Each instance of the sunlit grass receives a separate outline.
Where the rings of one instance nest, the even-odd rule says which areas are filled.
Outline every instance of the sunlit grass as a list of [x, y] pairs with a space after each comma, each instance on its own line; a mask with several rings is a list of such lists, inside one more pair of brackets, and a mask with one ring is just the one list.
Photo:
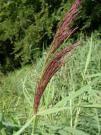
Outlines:
[[73, 55], [65, 60], [68, 62], [61, 69], [54, 77], [50, 82], [47, 87], [41, 102], [37, 116], [37, 123], [35, 120], [36, 116], [33, 116], [33, 100], [36, 82], [37, 82], [40, 75], [41, 68], [46, 55], [44, 53], [42, 58], [38, 59], [37, 65], [27, 66], [15, 72], [8, 75], [8, 77], [2, 78], [0, 88], [0, 131], [0, 135], [13, 135], [11, 134], [18, 135], [22, 134], [25, 135], [34, 135], [32, 134], [41, 135], [101, 135], [101, 40], [97, 39], [96, 35], [92, 35], [91, 37], [86, 39], [86, 41], [83, 40], [82, 37], [80, 38], [82, 42], [81, 46], [77, 48]]

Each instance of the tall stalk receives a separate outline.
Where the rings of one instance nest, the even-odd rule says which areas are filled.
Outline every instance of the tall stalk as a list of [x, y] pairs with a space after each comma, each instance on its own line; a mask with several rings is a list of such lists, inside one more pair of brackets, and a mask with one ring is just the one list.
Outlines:
[[45, 63], [42, 70], [41, 76], [38, 83], [37, 83], [34, 99], [34, 104], [33, 106], [35, 115], [37, 113], [40, 102], [40, 100], [46, 87], [50, 80], [54, 75], [61, 67], [65, 63], [64, 59], [65, 55], [69, 54], [73, 50], [81, 43], [79, 42], [77, 42], [67, 47], [66, 47], [59, 51], [58, 50], [61, 46], [65, 39], [66, 41], [77, 29], [77, 27], [75, 28], [72, 27], [72, 24], [76, 17], [78, 13], [78, 9], [80, 4], [80, 0], [75, 0], [75, 1], [71, 8], [65, 15], [63, 19], [59, 24], [58, 26], [59, 26], [53, 40], [51, 44], [50, 49], [47, 55]]

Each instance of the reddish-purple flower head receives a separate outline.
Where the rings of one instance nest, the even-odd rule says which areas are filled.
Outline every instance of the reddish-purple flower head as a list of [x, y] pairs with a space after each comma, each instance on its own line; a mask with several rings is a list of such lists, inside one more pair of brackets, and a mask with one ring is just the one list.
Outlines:
[[68, 47], [63, 48], [63, 49], [59, 51], [61, 52], [57, 52], [57, 49], [61, 46], [64, 41], [65, 40], [67, 39], [76, 31], [77, 27], [76, 28], [72, 28], [72, 24], [78, 13], [78, 8], [80, 4], [80, 0], [76, 0], [74, 4], [72, 6], [70, 10], [71, 11], [68, 11], [65, 15], [63, 19], [59, 24], [59, 26], [55, 35], [53, 41], [51, 45], [50, 50], [47, 57], [44, 67], [43, 71], [42, 69], [42, 74], [40, 79], [37, 85], [34, 99], [34, 113], [37, 113], [40, 102], [40, 100], [46, 87], [50, 80], [54, 75], [61, 67], [64, 63], [64, 56], [73, 50], [74, 50], [75, 47], [79, 45], [79, 42], [77, 42], [72, 45]]

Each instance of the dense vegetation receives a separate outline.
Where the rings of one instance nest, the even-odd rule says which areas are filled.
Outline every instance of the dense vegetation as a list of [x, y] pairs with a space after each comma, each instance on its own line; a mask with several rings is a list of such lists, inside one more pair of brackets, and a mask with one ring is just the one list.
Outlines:
[[[34, 135], [34, 130], [37, 135], [100, 135], [101, 131], [101, 45], [101, 41], [97, 38], [95, 33], [89, 38], [87, 37], [85, 41], [84, 41], [85, 37], [81, 36], [80, 35], [80, 39], [83, 43], [81, 47], [80, 46], [68, 60], [67, 58], [67, 63], [54, 77], [49, 84], [44, 94], [40, 107], [38, 114], [39, 114], [38, 119], [39, 119], [37, 125], [34, 122], [34, 117], [32, 117], [33, 108], [32, 110], [33, 102], [33, 94], [35, 90], [35, 86], [39, 76], [46, 54], [46, 52], [43, 52], [43, 57], [38, 60], [37, 65], [27, 66], [15, 72], [11, 73], [5, 79], [5, 76], [1, 82], [0, 89], [0, 126], [1, 132], [0, 130], [0, 135], [12, 135], [13, 133], [17, 133], [14, 135], [18, 135], [22, 132], [24, 133], [21, 135]], [[67, 45], [67, 43], [64, 44]]]
[[80, 40], [81, 44], [73, 53], [73, 55], [65, 58], [67, 62], [57, 73], [52, 79], [49, 83], [43, 96], [39, 108], [37, 122], [33, 113], [33, 97], [35, 94], [35, 88], [40, 76], [40, 72], [44, 63], [47, 54], [47, 50], [55, 34], [58, 22], [62, 19], [65, 13], [67, 12], [74, 0], [0, 0], [0, 135], [68, 135], [101, 135], [101, 39], [101, 26], [100, 22], [101, 18], [101, 4], [100, 0], [82, 0], [82, 5], [79, 10], [79, 15], [72, 26], [79, 26], [77, 33], [74, 33], [73, 37], [69, 40], [64, 42], [63, 45], [64, 47], [72, 43], [76, 39]]
[[[73, 2], [73, 0], [33, 0], [0, 0], [0, 69], [5, 73], [8, 71], [14, 70], [16, 68], [20, 67], [25, 64], [34, 63], [36, 59], [41, 53], [43, 49], [50, 45], [52, 39], [54, 35], [58, 21], [60, 21], [65, 12], [69, 9], [70, 6]], [[89, 34], [95, 29], [99, 30], [100, 26], [101, 14], [101, 3], [97, 0], [83, 0], [82, 9], [80, 12], [79, 16], [74, 24], [79, 26], [80, 32], [85, 32]]]

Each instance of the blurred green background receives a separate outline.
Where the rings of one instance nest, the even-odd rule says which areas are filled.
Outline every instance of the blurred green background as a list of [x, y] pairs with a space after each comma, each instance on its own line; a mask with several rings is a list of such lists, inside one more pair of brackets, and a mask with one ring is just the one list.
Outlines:
[[38, 120], [36, 124], [35, 119], [33, 115], [33, 101], [35, 90], [36, 84], [39, 79], [41, 70], [50, 45], [55, 34], [58, 22], [61, 21], [64, 15], [70, 8], [74, 0], [0, 0], [0, 135], [101, 135], [101, 32], [101, 22], [100, 24], [101, 16], [101, 4], [100, 0], [82, 0], [82, 4], [79, 10], [79, 14], [75, 21], [73, 25], [79, 27], [78, 31], [67, 41], [62, 44], [65, 46], [72, 43], [75, 40], [80, 40], [81, 44], [73, 53], [73, 55], [65, 58], [66, 63], [56, 74], [49, 83], [41, 100], [38, 115]]
[[[5, 73], [6, 73], [27, 64], [35, 63], [37, 58], [41, 56], [43, 49], [46, 49], [50, 44], [52, 40], [56, 30], [57, 23], [61, 20], [64, 15], [64, 13], [68, 11], [69, 10], [71, 5], [74, 1], [75, 0], [0, 0], [0, 70]], [[100, 1], [96, 0], [83, 0], [80, 12], [74, 24], [78, 25], [79, 29], [78, 33], [74, 36], [76, 36], [81, 32], [87, 34], [85, 35], [89, 35], [95, 30], [100, 30], [101, 10], [101, 5]]]

